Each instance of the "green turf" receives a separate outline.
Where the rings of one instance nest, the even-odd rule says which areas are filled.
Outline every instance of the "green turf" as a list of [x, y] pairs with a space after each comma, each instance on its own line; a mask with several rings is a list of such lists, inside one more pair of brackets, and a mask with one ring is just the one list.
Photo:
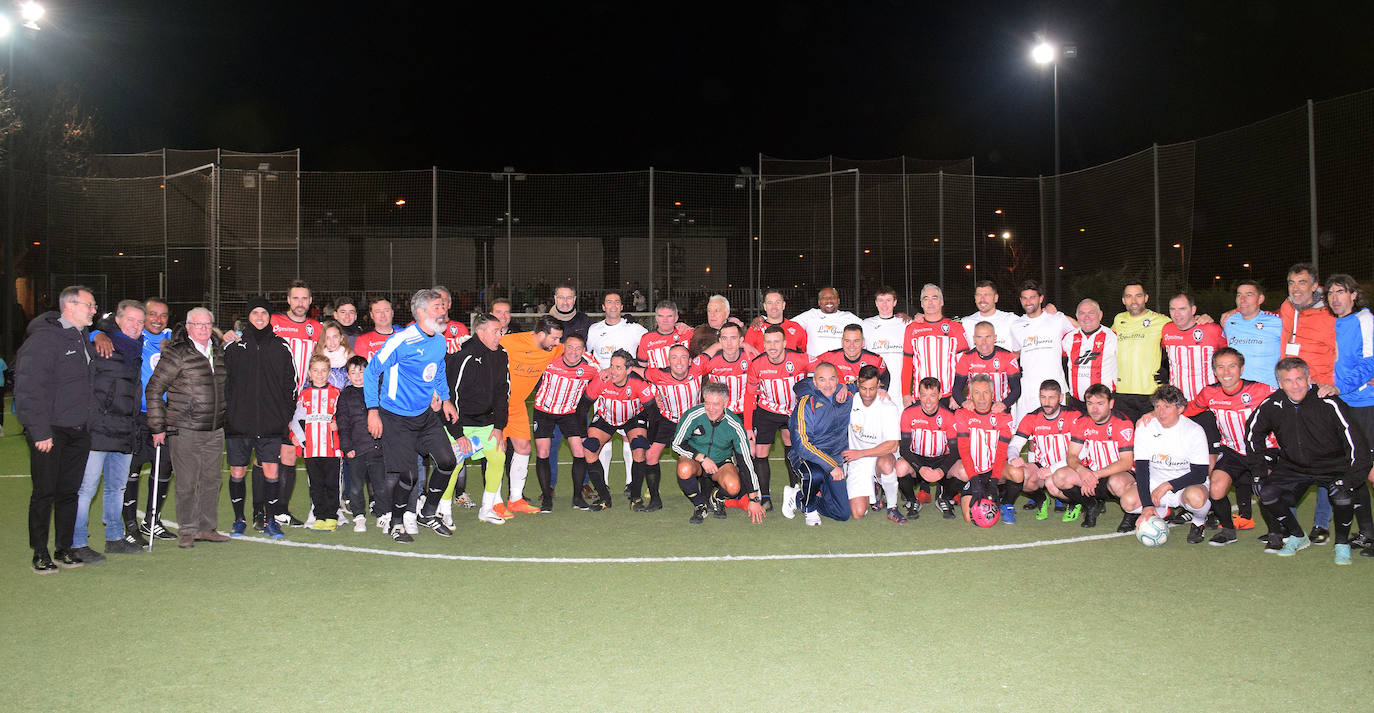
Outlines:
[[[937, 711], [1351, 710], [1370, 693], [1365, 665], [1374, 627], [1360, 612], [1374, 564], [1359, 557], [1351, 568], [1332, 567], [1330, 547], [1314, 547], [1288, 560], [1262, 554], [1251, 533], [1227, 548], [1186, 545], [1179, 527], [1165, 547], [1150, 551], [1127, 537], [1025, 549], [886, 558], [612, 564], [491, 563], [420, 559], [237, 542], [181, 550], [163, 541], [156, 551], [42, 577], [29, 574], [25, 522], [29, 483], [25, 478], [0, 478], [0, 522], [9, 523], [0, 548], [0, 602], [6, 623], [0, 638], [0, 687], [6, 711], [269, 710], [638, 711], [642, 710]], [[688, 526], [689, 506], [669, 481], [664, 512], [632, 514], [621, 498], [604, 514], [570, 511], [565, 484], [553, 515], [519, 517], [500, 527], [478, 524], [473, 510], [461, 511], [451, 541], [423, 531], [409, 551], [527, 557], [650, 556], [902, 551], [1030, 542], [1109, 532], [1121, 515], [1112, 505], [1096, 531], [1028, 517], [987, 531], [940, 519], [934, 510], [902, 528], [878, 518], [807, 528], [776, 513], [756, 528], [733, 509], [728, 520]], [[379, 532], [320, 534], [291, 529], [289, 540], [402, 550]], [[0, 440], [0, 473], [28, 472], [23, 441], [12, 435]], [[300, 514], [307, 508], [303, 471], [293, 504]], [[229, 525], [228, 498], [222, 495], [222, 529]]]

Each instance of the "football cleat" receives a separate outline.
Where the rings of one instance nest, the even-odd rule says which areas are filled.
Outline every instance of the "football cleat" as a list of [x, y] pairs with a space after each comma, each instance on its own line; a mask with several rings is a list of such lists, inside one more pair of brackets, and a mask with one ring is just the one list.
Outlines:
[[1116, 531], [1119, 533], [1128, 533], [1134, 531], [1137, 522], [1140, 516], [1140, 513], [1124, 513], [1123, 518]]
[[1283, 547], [1277, 552], [1278, 556], [1285, 557], [1289, 557], [1294, 556], [1297, 552], [1307, 548], [1311, 545], [1310, 539], [1305, 536], [1289, 536], [1284, 541]]
[[1096, 528], [1098, 517], [1106, 506], [1102, 501], [1095, 499], [1091, 499], [1083, 508], [1081, 527], [1086, 528]]
[[811, 511], [805, 513], [804, 521], [807, 526], [821, 526], [821, 517], [818, 511]]
[[1220, 547], [1237, 541], [1235, 529], [1229, 528], [1221, 528], [1216, 535], [1211, 538], [1209, 542], [1210, 545]]
[[689, 524], [694, 524], [696, 525], [703, 524], [706, 517], [707, 509], [708, 509], [706, 505], [699, 505], [694, 507], [693, 513], [689, 519]]
[[274, 520], [269, 520], [264, 523], [263, 532], [264, 535], [271, 539], [284, 539], [284, 534], [279, 524]]
[[539, 508], [535, 507], [523, 498], [511, 502], [505, 506], [511, 513], [525, 513], [529, 514], [541, 512]]
[[1016, 512], [1015, 506], [1011, 504], [1003, 504], [1001, 507], [1001, 520], [1006, 524], [1015, 524], [1016, 522], [1015, 516]]
[[1189, 529], [1189, 533], [1187, 537], [1187, 542], [1190, 544], [1198, 544], [1204, 541], [1205, 537], [1205, 523], [1201, 525], [1195, 524], [1190, 524]]
[[783, 493], [782, 512], [783, 516], [788, 519], [794, 518], [796, 511], [797, 494], [799, 493], [799, 487], [789, 486], [784, 487]]
[[1334, 564], [1339, 565], [1347, 565], [1351, 564], [1351, 548], [1349, 544], [1336, 544], [1333, 549], [1334, 551]]
[[943, 519], [956, 519], [957, 515], [953, 503], [949, 500], [944, 498], [940, 498], [935, 501], [937, 508], [940, 512]]
[[452, 530], [445, 526], [441, 519], [436, 516], [429, 516], [427, 517], [419, 517], [417, 521], [418, 525], [431, 529], [438, 535], [442, 537], [452, 537]]
[[236, 519], [232, 526], [230, 536], [233, 537], [242, 537], [245, 533], [248, 525], [244, 519]]
[[897, 524], [904, 524], [907, 522], [907, 518], [902, 514], [898, 508], [889, 508], [887, 511], [887, 519]]
[[1251, 518], [1247, 518], [1237, 515], [1233, 517], [1233, 521], [1237, 530], [1246, 530], [1253, 529], [1254, 525], [1254, 520]]
[[414, 541], [413, 537], [405, 531], [404, 525], [398, 525], [392, 528], [391, 535], [394, 542], [406, 544], [413, 543]]

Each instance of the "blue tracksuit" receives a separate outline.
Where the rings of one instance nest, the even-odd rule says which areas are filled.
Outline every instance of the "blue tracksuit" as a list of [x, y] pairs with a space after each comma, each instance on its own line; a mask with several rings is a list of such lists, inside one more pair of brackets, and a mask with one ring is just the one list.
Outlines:
[[1374, 406], [1374, 387], [1368, 383], [1374, 378], [1374, 316], [1369, 309], [1361, 309], [1335, 321], [1336, 348], [1337, 354], [1334, 369], [1334, 382], [1340, 393], [1340, 398], [1353, 408], [1358, 408]]
[[1226, 320], [1223, 327], [1229, 345], [1241, 353], [1245, 360], [1242, 378], [1263, 383], [1278, 388], [1273, 369], [1278, 360], [1282, 358], [1282, 320], [1278, 314], [1261, 310], [1253, 319], [1245, 320], [1238, 311]]
[[799, 498], [802, 509], [807, 512], [818, 511], [823, 515], [841, 521], [849, 519], [850, 514], [846, 482], [832, 479], [831, 471], [842, 464], [841, 454], [848, 446], [849, 405], [836, 403], [818, 390], [811, 379], [807, 378], [797, 383], [793, 389], [799, 397], [798, 404], [789, 419], [789, 428], [793, 445], [789, 457], [795, 470], [802, 479], [802, 489]]
[[364, 399], [368, 409], [380, 407], [392, 413], [404, 416], [415, 416], [427, 409], [436, 395], [442, 401], [451, 398], [445, 370], [446, 342], [442, 333], [427, 335], [414, 323], [391, 336], [368, 364], [364, 381]]

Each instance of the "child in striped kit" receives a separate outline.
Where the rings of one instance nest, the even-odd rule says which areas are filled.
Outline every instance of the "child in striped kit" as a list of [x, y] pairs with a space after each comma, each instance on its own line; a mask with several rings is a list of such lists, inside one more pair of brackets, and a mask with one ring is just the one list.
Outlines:
[[290, 426], [292, 441], [305, 461], [313, 510], [316, 519], [310, 529], [319, 531], [333, 531], [338, 525], [337, 516], [340, 494], [340, 458], [335, 417], [340, 390], [329, 383], [330, 361], [328, 357], [318, 355], [310, 357], [306, 383], [301, 390]]

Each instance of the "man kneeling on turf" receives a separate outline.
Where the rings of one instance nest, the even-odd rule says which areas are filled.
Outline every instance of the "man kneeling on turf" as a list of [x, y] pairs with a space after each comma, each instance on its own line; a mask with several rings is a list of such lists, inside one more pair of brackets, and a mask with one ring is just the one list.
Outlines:
[[915, 488], [917, 475], [924, 484], [941, 483], [935, 501], [944, 519], [955, 519], [953, 500], [962, 485], [950, 476], [958, 460], [958, 454], [951, 449], [951, 442], [956, 441], [953, 412], [940, 405], [942, 388], [938, 378], [925, 376], [918, 384], [918, 400], [902, 413], [900, 425], [901, 430], [900, 459], [895, 467], [899, 486], [907, 506], [906, 518], [914, 519], [919, 516], [920, 502]]
[[1210, 506], [1208, 475], [1210, 464], [1209, 441], [1202, 427], [1182, 415], [1188, 400], [1178, 387], [1164, 384], [1150, 396], [1154, 419], [1136, 429], [1134, 444], [1136, 490], [1120, 493], [1121, 505], [1126, 513], [1144, 513], [1139, 522], [1149, 521], [1150, 513], [1145, 508], [1153, 508], [1158, 517], [1166, 517], [1168, 508], [1182, 507], [1190, 513], [1192, 522], [1187, 540], [1191, 544], [1201, 543], [1204, 538], [1204, 526]]
[[851, 516], [856, 519], [863, 518], [875, 496], [874, 480], [880, 478], [888, 508], [888, 519], [898, 524], [905, 524], [906, 518], [897, 507], [896, 454], [900, 437], [899, 421], [901, 410], [893, 401], [880, 394], [881, 387], [880, 372], [876, 366], [864, 365], [858, 369], [856, 380], [857, 398], [853, 398], [849, 416], [848, 449], [843, 452]]
[[[723, 499], [732, 499], [744, 494], [748, 496], [748, 512], [752, 523], [762, 523], [764, 511], [760, 503], [758, 479], [751, 459], [746, 455], [749, 451], [749, 441], [739, 417], [727, 410], [730, 395], [728, 385], [711, 381], [701, 387], [702, 402], [686, 410], [679, 421], [672, 446], [679, 456], [677, 468], [678, 482], [684, 493], [695, 507], [689, 523], [701, 524], [705, 518], [709, 497], [702, 492], [699, 477], [704, 474], [714, 485], [709, 501], [713, 516], [720, 520], [726, 517]], [[743, 462], [749, 475], [748, 483], [741, 483], [738, 462]]]
[[849, 497], [842, 465], [842, 455], [848, 444], [849, 406], [835, 399], [839, 393], [848, 394], [840, 389], [838, 371], [832, 364], [822, 363], [816, 366], [812, 377], [798, 382], [793, 388], [799, 399], [789, 419], [789, 429], [794, 447], [788, 455], [801, 481], [800, 490], [794, 498], [784, 498], [783, 513], [790, 518], [799, 504], [805, 513], [805, 521], [808, 526], [819, 526], [821, 514], [839, 521], [849, 520], [850, 514]]
[[951, 469], [950, 476], [964, 483], [961, 504], [966, 521], [970, 520], [969, 505], [986, 497], [1001, 502], [1002, 522], [1009, 524], [1014, 523], [1014, 502], [1021, 489], [1020, 478], [1023, 474], [1006, 466], [1007, 449], [1012, 437], [1011, 414], [992, 412], [994, 399], [992, 379], [986, 374], [975, 374], [969, 378], [966, 405], [955, 413], [955, 425], [959, 462]]
[[[1052, 495], [1066, 502], [1083, 505], [1083, 517], [1081, 527], [1094, 528], [1109, 495], [1120, 498], [1123, 492], [1134, 491], [1135, 481], [1132, 473], [1134, 425], [1122, 415], [1113, 411], [1114, 395], [1108, 386], [1098, 383], [1090, 386], [1084, 392], [1086, 415], [1078, 418], [1071, 427], [1066, 466], [1053, 474], [1046, 487]], [[1130, 532], [1135, 526], [1138, 516], [1127, 513], [1117, 532]]]

